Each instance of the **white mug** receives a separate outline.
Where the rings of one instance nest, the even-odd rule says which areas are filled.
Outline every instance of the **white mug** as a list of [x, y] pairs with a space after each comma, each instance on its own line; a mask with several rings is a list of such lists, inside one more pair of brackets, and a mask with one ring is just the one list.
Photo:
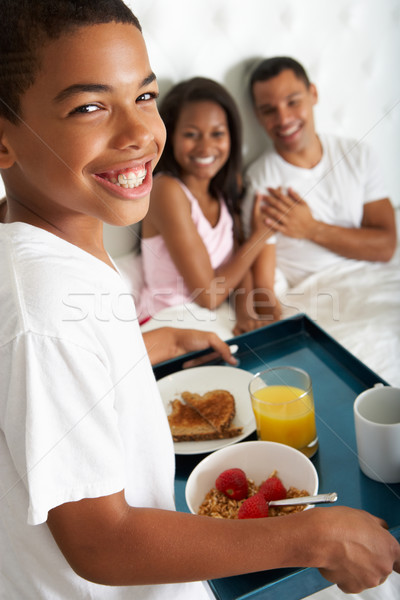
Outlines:
[[374, 387], [363, 392], [357, 397], [354, 403], [354, 413], [357, 449], [360, 468], [364, 474], [374, 480], [385, 483], [400, 483], [400, 389], [377, 383]]

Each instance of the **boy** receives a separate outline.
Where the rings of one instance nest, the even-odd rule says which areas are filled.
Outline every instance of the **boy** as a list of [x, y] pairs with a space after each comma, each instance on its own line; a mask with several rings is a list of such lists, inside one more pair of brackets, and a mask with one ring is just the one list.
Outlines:
[[[316, 509], [282, 519], [222, 521], [175, 512], [173, 500], [174, 457], [171, 436], [132, 306], [130, 319], [117, 318], [112, 302], [127, 293], [102, 244], [102, 222], [125, 225], [142, 219], [147, 210], [153, 170], [164, 145], [164, 129], [156, 109], [157, 86], [137, 20], [120, 0], [39, 0], [35, 1], [9, 0], [1, 2], [2, 76], [0, 134], [0, 164], [7, 194], [6, 222], [0, 226], [0, 300], [4, 315], [0, 331], [0, 451], [2, 588], [6, 598], [141, 598], [198, 599], [208, 597], [202, 583], [187, 583], [263, 569], [290, 566], [314, 566], [348, 592], [379, 584], [400, 562], [400, 547], [379, 519], [365, 513], [344, 508]], [[79, 319], [70, 296], [79, 297], [83, 307]]]

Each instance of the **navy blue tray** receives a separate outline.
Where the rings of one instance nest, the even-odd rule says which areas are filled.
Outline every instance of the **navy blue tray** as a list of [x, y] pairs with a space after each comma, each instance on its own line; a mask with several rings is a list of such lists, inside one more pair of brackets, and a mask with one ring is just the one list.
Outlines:
[[[305, 315], [300, 315], [232, 339], [228, 343], [238, 345], [237, 356], [240, 368], [255, 373], [263, 369], [278, 365], [292, 365], [306, 370], [312, 378], [319, 440], [319, 451], [312, 460], [318, 472], [320, 492], [338, 492], [338, 504], [364, 509], [386, 520], [393, 535], [400, 541], [400, 484], [386, 485], [370, 480], [359, 469], [356, 451], [353, 412], [353, 402], [357, 395], [378, 382], [387, 383], [345, 349]], [[329, 585], [316, 569], [280, 569], [210, 581], [213, 592], [218, 600], [272, 599], [298, 600]], [[177, 510], [189, 512], [185, 500], [185, 486], [187, 478], [196, 465], [206, 455], [177, 455], [175, 487]], [[192, 354], [159, 364], [153, 369], [157, 379], [182, 369], [183, 363], [190, 358], [201, 356], [205, 352]], [[255, 433], [245, 440], [256, 439]]]

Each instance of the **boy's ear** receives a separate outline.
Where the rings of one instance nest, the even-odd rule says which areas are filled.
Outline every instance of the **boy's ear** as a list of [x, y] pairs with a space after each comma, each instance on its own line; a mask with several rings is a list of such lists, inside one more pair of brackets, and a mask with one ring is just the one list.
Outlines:
[[0, 118], [0, 169], [6, 169], [10, 167], [14, 164], [15, 160], [15, 155], [8, 141], [7, 135], [5, 129], [5, 122], [3, 118]]

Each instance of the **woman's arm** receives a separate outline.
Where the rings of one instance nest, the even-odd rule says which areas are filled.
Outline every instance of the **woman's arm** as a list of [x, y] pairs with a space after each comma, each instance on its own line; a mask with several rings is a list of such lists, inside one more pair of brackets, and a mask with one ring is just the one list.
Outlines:
[[276, 257], [275, 244], [266, 244], [255, 261], [252, 269], [254, 290], [253, 288], [254, 308], [256, 313], [265, 319], [265, 324], [277, 321], [281, 318], [281, 306], [279, 301], [274, 292], [276, 263]]
[[259, 299], [258, 291], [254, 289], [254, 282], [251, 269], [246, 274], [242, 281], [231, 297], [231, 301], [235, 308], [236, 316], [236, 323], [232, 333], [236, 336], [243, 333], [248, 332], [267, 325], [276, 320], [270, 318], [269, 314], [261, 314], [256, 311], [256, 305]]
[[151, 198], [149, 213], [143, 222], [143, 244], [147, 235], [154, 235], [158, 233], [162, 235], [172, 258], [186, 285], [193, 295], [193, 300], [202, 306], [213, 309], [220, 305], [237, 286], [253, 263], [264, 245], [264, 241], [271, 233], [264, 223], [264, 218], [259, 210], [254, 231], [250, 238], [238, 249], [231, 261], [227, 264], [214, 271], [211, 264], [208, 252], [191, 217], [190, 204], [180, 186], [173, 178], [166, 176], [161, 176], [155, 182]]
[[0, 199], [0, 223], [5, 222], [5, 218], [7, 210], [7, 202], [5, 197]]

